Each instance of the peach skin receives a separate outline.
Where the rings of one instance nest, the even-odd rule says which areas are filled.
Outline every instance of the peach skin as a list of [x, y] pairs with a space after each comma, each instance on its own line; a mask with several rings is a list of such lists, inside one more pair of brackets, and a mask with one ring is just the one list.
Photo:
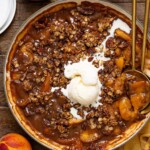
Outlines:
[[0, 150], [32, 150], [31, 146], [27, 139], [21, 135], [16, 133], [10, 133], [8, 134], [3, 136], [0, 140]]

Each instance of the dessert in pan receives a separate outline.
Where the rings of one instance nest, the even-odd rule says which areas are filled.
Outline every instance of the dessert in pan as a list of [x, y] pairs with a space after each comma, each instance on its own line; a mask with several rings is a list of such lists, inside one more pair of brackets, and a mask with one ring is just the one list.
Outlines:
[[[149, 114], [141, 114], [141, 111], [149, 99], [149, 84], [140, 76], [128, 74], [124, 71], [131, 68], [131, 25], [130, 21], [127, 17], [111, 8], [98, 3], [83, 2], [79, 5], [73, 2], [68, 3], [63, 3], [49, 9], [36, 17], [29, 22], [21, 33], [17, 37], [9, 54], [8, 59], [6, 73], [6, 89], [11, 106], [18, 120], [29, 133], [41, 142], [52, 148], [57, 149], [81, 150], [109, 149], [114, 147], [128, 138], [144, 123]], [[136, 67], [140, 68], [141, 57], [142, 33], [138, 28], [136, 42]]]

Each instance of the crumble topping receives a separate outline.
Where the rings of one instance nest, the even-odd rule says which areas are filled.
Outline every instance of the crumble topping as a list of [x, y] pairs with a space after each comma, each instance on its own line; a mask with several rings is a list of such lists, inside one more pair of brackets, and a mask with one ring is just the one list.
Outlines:
[[[11, 61], [11, 68], [10, 72], [11, 80], [11, 86], [17, 105], [23, 112], [27, 120], [31, 123], [33, 127], [47, 137], [61, 144], [69, 146], [69, 150], [79, 149], [94, 150], [98, 148], [100, 149], [110, 140], [118, 136], [134, 122], [143, 119], [144, 115], [139, 114], [139, 110], [147, 99], [147, 95], [146, 95], [148, 87], [147, 83], [138, 77], [133, 75], [129, 76], [124, 71], [131, 67], [131, 45], [130, 26], [104, 6], [96, 6], [85, 2], [77, 7], [65, 9], [44, 16], [34, 23], [32, 25], [25, 36], [19, 41], [14, 55]], [[95, 84], [98, 86], [98, 99], [94, 98], [95, 103], [90, 103], [87, 105], [81, 105], [80, 101], [71, 102], [68, 94], [67, 87], [71, 84], [72, 78], [65, 75], [65, 70], [67, 66], [77, 64], [85, 61], [96, 69], [96, 75], [99, 82]], [[140, 67], [140, 54], [142, 35], [137, 31], [136, 64], [136, 68]], [[139, 100], [138, 107], [136, 101], [137, 97]], [[80, 78], [81, 80], [81, 74], [79, 74]], [[138, 89], [137, 87], [142, 87]]]

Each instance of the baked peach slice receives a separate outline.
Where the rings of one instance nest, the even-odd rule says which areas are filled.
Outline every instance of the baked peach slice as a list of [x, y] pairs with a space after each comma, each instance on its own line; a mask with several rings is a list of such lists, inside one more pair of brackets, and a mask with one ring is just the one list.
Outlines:
[[92, 142], [98, 140], [101, 136], [96, 129], [91, 129], [83, 131], [80, 135], [80, 139], [82, 142], [87, 143]]

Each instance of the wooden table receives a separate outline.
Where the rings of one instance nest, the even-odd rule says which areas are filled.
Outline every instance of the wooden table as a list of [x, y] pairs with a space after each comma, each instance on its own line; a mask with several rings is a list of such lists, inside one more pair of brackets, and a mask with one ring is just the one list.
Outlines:
[[[8, 29], [1, 35], [0, 36], [0, 137], [10, 132], [15, 132], [20, 133], [29, 139], [32, 145], [33, 149], [34, 150], [48, 150], [48, 149], [42, 146], [30, 138], [21, 128], [15, 120], [10, 111], [7, 104], [4, 92], [3, 77], [3, 69], [5, 61], [5, 58], [10, 45], [12, 39], [18, 29], [21, 25], [29, 16], [40, 8], [53, 1], [56, 1], [54, 0], [49, 0], [45, 2], [30, 2], [27, 0], [17, 0], [17, 9], [15, 17], [12, 23]], [[117, 4], [129, 12], [131, 12], [132, 8], [132, 0], [107, 0], [110, 2]], [[143, 23], [144, 13], [144, 1], [146, 0], [136, 0], [138, 1], [137, 8], [137, 16], [139, 20]], [[149, 24], [149, 32], [150, 30], [150, 22]]]

